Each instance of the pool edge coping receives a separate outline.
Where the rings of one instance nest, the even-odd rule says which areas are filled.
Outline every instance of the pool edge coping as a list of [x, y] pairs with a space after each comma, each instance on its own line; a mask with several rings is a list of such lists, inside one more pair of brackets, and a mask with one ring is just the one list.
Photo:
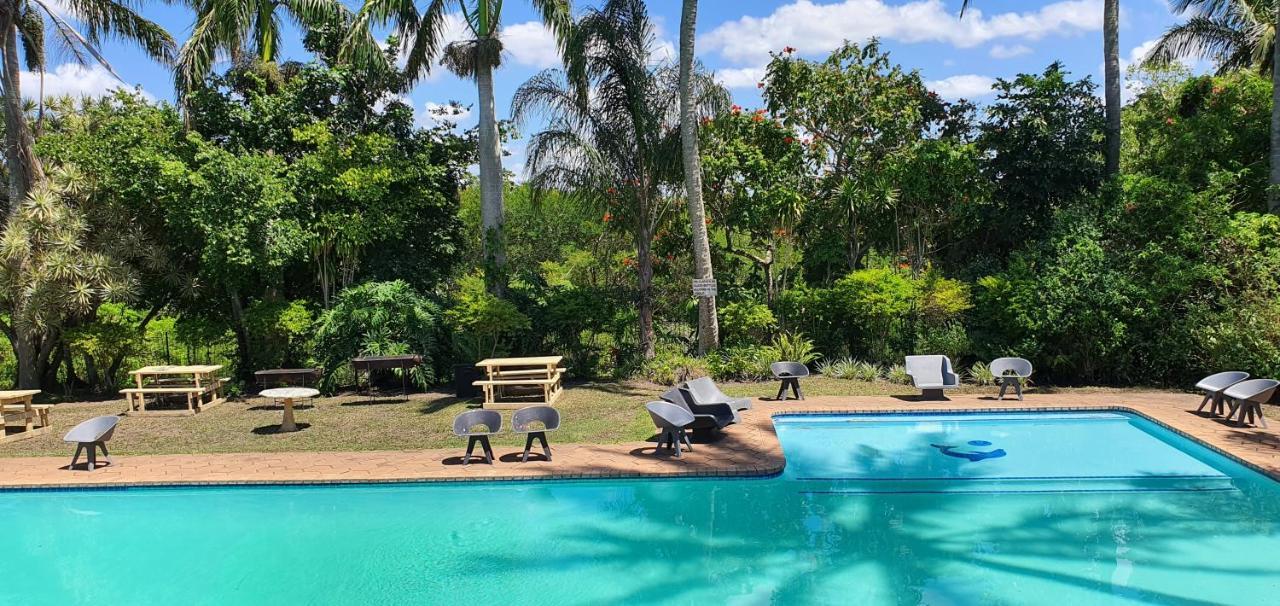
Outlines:
[[624, 480], [652, 479], [764, 479], [779, 476], [786, 469], [786, 456], [777, 437], [776, 418], [788, 416], [880, 415], [916, 416], [934, 414], [1083, 412], [1119, 412], [1131, 414], [1229, 459], [1276, 482], [1280, 482], [1280, 472], [1269, 470], [1219, 446], [1171, 425], [1140, 410], [1123, 405], [1075, 405], [1071, 406], [1048, 406], [940, 408], [890, 408], [878, 409], [843, 407], [778, 410], [769, 412], [767, 425], [760, 420], [773, 442], [762, 446], [757, 454], [776, 452], [779, 463], [725, 468], [625, 472], [614, 471], [500, 475], [477, 477], [456, 476], [375, 478], [236, 480], [191, 480], [37, 483], [9, 485], [0, 478], [0, 493], [83, 491], [106, 491], [155, 488], [361, 486], [416, 484], [421, 485], [471, 483], [513, 483], [537, 481]]

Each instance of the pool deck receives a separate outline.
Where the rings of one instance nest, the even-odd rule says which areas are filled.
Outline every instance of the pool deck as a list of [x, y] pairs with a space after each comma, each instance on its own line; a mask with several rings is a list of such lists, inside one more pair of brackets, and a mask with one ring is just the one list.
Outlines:
[[55, 488], [60, 487], [230, 484], [317, 484], [334, 483], [653, 477], [664, 476], [768, 476], [783, 470], [784, 458], [771, 421], [772, 415], [790, 413], [972, 411], [999, 410], [1129, 410], [1143, 415], [1175, 431], [1202, 442], [1280, 481], [1280, 430], [1238, 426], [1195, 413], [1201, 397], [1190, 393], [1152, 392], [1037, 394], [1031, 391], [1024, 402], [1014, 400], [996, 401], [992, 396], [958, 395], [947, 401], [920, 402], [896, 397], [815, 397], [801, 402], [756, 400], [752, 410], [744, 413], [742, 424], [730, 427], [717, 441], [696, 444], [679, 460], [665, 453], [655, 454], [655, 442], [612, 444], [557, 444], [552, 434], [553, 463], [531, 456], [529, 463], [519, 463], [520, 450], [496, 447], [497, 463], [461, 465], [462, 440], [457, 448], [413, 451], [259, 453], [227, 454], [114, 456], [114, 464], [91, 472], [67, 469], [68, 457], [0, 458], [0, 488]]

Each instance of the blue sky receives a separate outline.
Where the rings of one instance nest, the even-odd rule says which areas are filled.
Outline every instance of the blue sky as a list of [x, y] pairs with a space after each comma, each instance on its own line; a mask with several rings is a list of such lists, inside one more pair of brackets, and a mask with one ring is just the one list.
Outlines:
[[[847, 38], [858, 41], [877, 35], [894, 60], [910, 69], [918, 69], [932, 88], [947, 97], [985, 101], [993, 79], [1042, 69], [1053, 60], [1062, 60], [1073, 73], [1102, 79], [1101, 28], [1103, 0], [973, 0], [963, 20], [957, 19], [961, 0], [701, 0], [697, 48], [699, 59], [729, 87], [737, 103], [749, 108], [761, 103], [756, 86], [769, 53], [791, 45], [804, 57], [821, 58]], [[507, 0], [503, 22], [508, 57], [495, 79], [499, 114], [505, 118], [511, 94], [529, 76], [556, 63], [553, 43], [525, 1]], [[1154, 39], [1178, 19], [1168, 11], [1166, 0], [1121, 0], [1121, 59], [1139, 58]], [[114, 69], [129, 86], [137, 86], [158, 100], [174, 97], [169, 72], [134, 49], [115, 42], [103, 47]], [[424, 121], [429, 119], [426, 107], [455, 100], [468, 107], [475, 102], [474, 85], [438, 69], [407, 94]], [[104, 70], [78, 68], [52, 56], [45, 90], [50, 93], [99, 94], [120, 84]], [[659, 44], [674, 55], [675, 35], [679, 25], [680, 0], [651, 0], [647, 4], [657, 25]], [[188, 8], [151, 3], [141, 12], [169, 30], [181, 43], [188, 35], [194, 18]], [[523, 141], [514, 141], [506, 165], [518, 172], [523, 159]], [[286, 45], [286, 58], [307, 60], [295, 34]], [[460, 117], [461, 128], [474, 125], [474, 113]], [[576, 8], [597, 2], [576, 2]]]

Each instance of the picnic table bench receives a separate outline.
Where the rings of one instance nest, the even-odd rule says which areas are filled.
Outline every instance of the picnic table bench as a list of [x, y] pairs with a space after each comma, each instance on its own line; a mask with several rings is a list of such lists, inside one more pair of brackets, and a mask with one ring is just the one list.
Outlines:
[[[3, 424], [0, 428], [0, 442], [22, 439], [39, 435], [44, 433], [50, 429], [49, 413], [50, 405], [36, 405], [32, 403], [33, 397], [41, 392], [37, 390], [7, 390], [0, 392], [0, 416], [3, 420]], [[20, 427], [20, 430], [11, 435], [6, 431], [10, 427]]]
[[[551, 405], [563, 392], [561, 379], [565, 369], [558, 366], [563, 359], [562, 355], [520, 358], [496, 358], [482, 360], [475, 365], [484, 370], [486, 378], [472, 383], [481, 388], [484, 396], [483, 408], [512, 409], [537, 405]], [[527, 396], [512, 395], [512, 391], [522, 391], [521, 387], [536, 393], [541, 392], [542, 399], [538, 401], [526, 399], [501, 401], [506, 398]]]
[[[223, 402], [222, 388], [229, 379], [217, 377], [222, 365], [189, 365], [185, 366], [148, 366], [131, 372], [135, 379], [136, 387], [123, 389], [119, 392], [124, 395], [130, 412], [153, 414], [195, 414]], [[146, 396], [163, 396], [185, 395], [187, 407], [186, 411], [160, 410], [147, 410], [146, 405]]]

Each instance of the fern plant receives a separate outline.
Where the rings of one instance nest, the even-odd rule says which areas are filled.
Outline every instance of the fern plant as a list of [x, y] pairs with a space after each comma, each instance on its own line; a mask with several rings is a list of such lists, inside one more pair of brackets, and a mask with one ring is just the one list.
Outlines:
[[774, 338], [772, 346], [776, 350], [778, 358], [781, 360], [798, 362], [807, 365], [821, 357], [815, 350], [814, 343], [801, 333], [788, 333], [784, 332], [779, 334]]

